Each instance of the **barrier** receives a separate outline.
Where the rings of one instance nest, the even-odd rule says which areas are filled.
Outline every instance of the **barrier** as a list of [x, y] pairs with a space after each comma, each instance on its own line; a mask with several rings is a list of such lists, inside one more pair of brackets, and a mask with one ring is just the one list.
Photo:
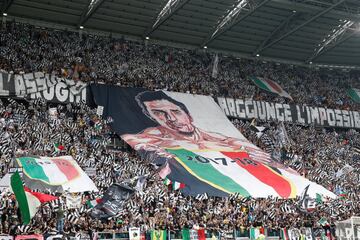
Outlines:
[[13, 236], [7, 235], [0, 235], [0, 240], [13, 240]]
[[[205, 234], [206, 240], [214, 240], [214, 236], [217, 239], [227, 239], [246, 240], [250, 240], [250, 232], [247, 228], [243, 231], [235, 230], [234, 232], [226, 233], [222, 233], [215, 231], [205, 230]], [[109, 231], [111, 232], [98, 232], [94, 234], [94, 240], [129, 240], [129, 232], [115, 232]], [[271, 240], [279, 240], [279, 230], [271, 229], [266, 229], [265, 233], [266, 239]], [[182, 234], [181, 230], [176, 231], [168, 230], [168, 236], [169, 240], [182, 240]], [[141, 232], [141, 240], [145, 240], [146, 232]], [[190, 239], [195, 240], [197, 238], [192, 238], [190, 234]]]
[[[309, 228], [303, 227], [299, 229], [295, 228], [287, 229], [289, 240], [296, 240], [300, 239], [309, 240], [325, 239], [330, 240], [334, 238], [335, 229], [337, 232], [337, 239], [344, 240], [360, 240], [360, 218], [353, 218], [352, 222], [353, 228], [351, 228], [351, 219], [338, 223], [339, 227], [337, 228], [333, 228], [328, 226], [317, 228]], [[63, 235], [47, 235], [45, 240], [59, 240], [65, 238], [71, 240], [130, 240], [134, 239], [129, 237], [129, 232], [107, 231], [102, 232], [94, 232], [91, 237], [87, 232], [78, 232], [75, 236]], [[213, 230], [205, 230], [205, 239], [208, 240], [232, 239], [237, 240], [250, 240], [260, 239], [261, 236], [257, 235], [251, 234], [252, 228], [243, 228], [228, 232], [220, 232]], [[29, 235], [19, 235], [15, 237], [3, 234], [5, 235], [0, 235], [0, 240], [44, 240], [44, 236], [39, 234]], [[262, 239], [265, 235], [265, 240], [280, 240], [280, 229], [256, 228], [262, 231]], [[181, 230], [174, 231], [169, 229], [167, 232], [167, 240], [182, 240], [183, 238]], [[140, 231], [140, 240], [151, 240], [150, 232]], [[190, 240], [197, 240], [198, 238], [197, 233], [196, 235], [197, 230], [190, 230]], [[341, 228], [347, 228], [344, 230]]]
[[[120, 240], [128, 240], [129, 238], [129, 233], [127, 232], [121, 232], [110, 231], [106, 232], [98, 232], [94, 233], [94, 235], [93, 239], [96, 240], [115, 240], [113, 239]], [[143, 240], [146, 238], [142, 236], [145, 234], [144, 233], [141, 233], [141, 239]]]
[[43, 235], [38, 234], [35, 234], [31, 235], [17, 235], [15, 238], [15, 240], [23, 240], [21, 239], [28, 240], [44, 240]]
[[63, 239], [63, 235], [59, 235], [61, 234], [57, 235], [52, 235], [47, 237], [46, 240], [62, 240]]

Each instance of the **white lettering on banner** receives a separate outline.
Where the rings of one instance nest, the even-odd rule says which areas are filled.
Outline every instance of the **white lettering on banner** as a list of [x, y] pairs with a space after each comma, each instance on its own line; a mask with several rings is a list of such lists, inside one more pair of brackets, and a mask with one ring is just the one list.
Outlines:
[[218, 102], [221, 108], [226, 114], [226, 115], [243, 119], [252, 119], [254, 118], [264, 120], [274, 120], [290, 122], [296, 122], [302, 124], [313, 124], [317, 126], [332, 127], [360, 128], [360, 113], [356, 111], [352, 111], [335, 109], [328, 109], [321, 107], [312, 107], [299, 105], [274, 103], [259, 101], [225, 98], [218, 98]]
[[322, 107], [318, 108], [319, 115], [320, 119], [320, 124], [323, 125], [324, 125], [327, 120], [327, 116], [326, 109], [324, 108], [320, 108]]
[[306, 123], [308, 124], [312, 123], [311, 114], [311, 113], [308, 106], [305, 106], [307, 119]]
[[18, 96], [24, 96], [26, 94], [26, 90], [25, 83], [24, 83], [22, 75], [15, 75], [14, 79], [15, 87], [15, 94]]
[[343, 120], [341, 110], [335, 109], [334, 112], [335, 112], [336, 124], [338, 127], [343, 127]]
[[275, 106], [274, 103], [272, 103], [266, 102], [267, 114], [267, 120], [276, 120]]
[[226, 98], [220, 97], [216, 100], [218, 100], [218, 103], [220, 107], [226, 115], [229, 115], [229, 111], [227, 106], [227, 102]]
[[68, 98], [69, 94], [69, 90], [67, 89], [67, 85], [64, 83], [61, 82], [57, 84], [55, 88], [55, 93], [57, 97], [57, 99], [61, 102], [65, 102]]
[[42, 98], [49, 101], [62, 102], [86, 102], [86, 98], [87, 84], [80, 81], [76, 82], [72, 80], [59, 78], [54, 75], [46, 74], [42, 72], [33, 72], [35, 73], [17, 74], [16, 75], [10, 74], [0, 74], [0, 95], [15, 95], [19, 97], [24, 97], [28, 96], [32, 99]]
[[[305, 124], [305, 120], [302, 116], [300, 107], [302, 106], [296, 106], [297, 114], [297, 121], [302, 124]], [[303, 106], [302, 107], [303, 109]]]
[[252, 101], [250, 100], [246, 100], [245, 103], [245, 112], [248, 118], [257, 118], [257, 111], [255, 106], [254, 106]]
[[349, 114], [350, 113], [346, 110], [342, 110], [343, 122], [343, 126], [346, 127], [351, 127], [351, 122]]
[[310, 108], [311, 116], [311, 122], [313, 123], [320, 124], [320, 119], [319, 115], [318, 108], [314, 107], [308, 107]]
[[7, 86], [9, 81], [10, 81], [11, 77], [11, 75], [9, 74], [4, 73], [0, 73], [0, 95], [5, 96], [11, 95], [9, 93], [9, 89], [8, 89], [4, 86]]
[[278, 103], [276, 103], [275, 106], [275, 108], [277, 120], [282, 121], [284, 121], [284, 115], [281, 110], [283, 110], [283, 108], [282, 104]]
[[356, 128], [360, 128], [360, 116], [359, 112], [355, 112], [354, 110], [353, 114], [354, 118], [354, 125]]
[[49, 101], [70, 102], [77, 102], [86, 101], [86, 93], [87, 89], [83, 88], [79, 93], [80, 94], [74, 95], [72, 92], [64, 82], [60, 82], [53, 86], [48, 88], [43, 91], [31, 94], [30, 93], [30, 98], [33, 99], [39, 98], [43, 98]]
[[235, 99], [235, 103], [237, 111], [237, 116], [240, 118], [247, 118], [245, 110], [244, 101], [242, 100], [237, 99], [236, 101]]
[[257, 102], [256, 100], [256, 104], [258, 111], [258, 117], [262, 120], [266, 120], [266, 109], [265, 102]]
[[[23, 76], [23, 80], [25, 84], [26, 88], [26, 92], [25, 93], [29, 92], [33, 93], [37, 92], [37, 87], [36, 82], [34, 78], [34, 74], [32, 73], [27, 73], [29, 74], [24, 74]], [[44, 82], [44, 79], [40, 79], [43, 80]]]
[[45, 74], [41, 72], [36, 72], [34, 73], [30, 73], [19, 75], [15, 75], [14, 82], [15, 94], [18, 96], [24, 96], [28, 94], [31, 94], [46, 90], [47, 89], [57, 83], [57, 77], [53, 75]]
[[292, 121], [292, 117], [291, 112], [290, 105], [286, 104], [283, 104], [284, 112], [284, 119], [285, 121], [290, 122]]
[[[51, 87], [42, 92], [43, 98], [49, 101], [53, 99], [54, 99], [54, 90], [55, 88], [53, 87]], [[38, 98], [42, 98], [40, 97], [42, 96], [38, 97]]]
[[227, 105], [229, 110], [229, 114], [235, 116], [237, 116], [236, 107], [235, 108], [235, 103], [234, 99], [228, 99], [227, 103], [228, 103]]
[[349, 111], [350, 121], [352, 129], [355, 125], [354, 123], [353, 112], [351, 111]]
[[45, 78], [45, 74], [41, 72], [35, 72], [35, 82], [37, 87], [35, 89], [36, 92], [41, 91], [43, 91], [47, 89], [48, 88], [47, 79]]
[[330, 126], [336, 126], [336, 122], [335, 113], [333, 109], [328, 109], [326, 110], [327, 114], [327, 121]]

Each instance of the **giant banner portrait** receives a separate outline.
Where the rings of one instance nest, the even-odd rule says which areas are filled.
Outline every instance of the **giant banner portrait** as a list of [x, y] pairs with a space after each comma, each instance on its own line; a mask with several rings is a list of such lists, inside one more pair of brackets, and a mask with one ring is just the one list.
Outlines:
[[275, 196], [285, 198], [292, 198], [300, 195], [304, 188], [310, 184], [308, 194], [313, 197], [318, 193], [326, 196], [335, 197], [335, 195], [319, 185], [311, 182], [300, 176], [294, 171], [272, 160], [270, 156], [247, 140], [231, 123], [211, 97], [163, 91], [149, 91], [139, 88], [123, 88], [114, 86], [98, 85], [92, 85], [91, 89], [96, 104], [104, 107], [104, 117], [111, 116], [114, 120], [112, 127], [126, 142], [143, 156], [166, 169], [169, 179], [173, 182], [181, 183], [186, 186], [180, 191], [192, 195], [206, 193], [213, 196], [227, 196], [232, 193], [239, 193], [243, 196], [262, 197]]
[[270, 120], [274, 120], [290, 122], [306, 125], [313, 125], [321, 127], [334, 127], [355, 128], [360, 129], [360, 113], [356, 111], [352, 111], [336, 109], [331, 109], [320, 107], [314, 107], [303, 105], [287, 104], [250, 100], [236, 99], [230, 98], [218, 97], [217, 100], [220, 107], [227, 116], [243, 119], [259, 119], [267, 121]]

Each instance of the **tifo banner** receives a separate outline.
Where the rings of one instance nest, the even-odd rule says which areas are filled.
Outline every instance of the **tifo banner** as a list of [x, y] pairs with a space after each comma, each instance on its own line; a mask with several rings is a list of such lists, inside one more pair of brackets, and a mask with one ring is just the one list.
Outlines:
[[23, 168], [23, 176], [25, 181], [25, 185], [31, 189], [48, 190], [55, 192], [61, 192], [65, 191], [72, 192], [98, 191], [94, 183], [85, 173], [71, 156], [64, 156], [60, 157], [21, 157], [16, 159], [19, 166]]
[[92, 218], [103, 219], [107, 219], [110, 217], [114, 216], [121, 211], [123, 205], [127, 199], [131, 196], [134, 191], [134, 190], [126, 186], [121, 185], [117, 184], [113, 184], [108, 188], [103, 197], [100, 203], [96, 205], [93, 209], [91, 213]]
[[219, 105], [224, 112], [228, 116], [244, 119], [249, 119], [274, 120], [298, 123], [301, 124], [330, 127], [360, 128], [360, 113], [356, 111], [352, 111], [335, 109], [330, 109], [319, 107], [313, 107], [302, 105], [286, 104], [249, 100], [218, 97], [217, 100]]
[[0, 73], [0, 96], [11, 96], [15, 97], [36, 99], [37, 98], [42, 98], [48, 101], [63, 103], [87, 101], [87, 84], [83, 82], [60, 78], [53, 75], [42, 73], [44, 72], [33, 72], [35, 73], [19, 74]]
[[243, 196], [261, 197], [276, 196], [286, 198], [292, 198], [300, 195], [306, 186], [310, 185], [308, 193], [311, 197], [315, 197], [316, 193], [332, 197], [336, 196], [319, 185], [311, 182], [300, 176], [293, 170], [271, 160], [269, 155], [251, 143], [234, 127], [211, 97], [163, 91], [147, 91], [137, 88], [123, 88], [114, 86], [98, 85], [92, 85], [91, 88], [97, 105], [104, 106], [104, 118], [111, 116], [114, 120], [112, 127], [124, 140], [144, 157], [164, 166], [161, 175], [176, 183], [185, 194], [195, 195], [206, 193], [213, 196], [227, 196], [232, 193], [239, 193]]

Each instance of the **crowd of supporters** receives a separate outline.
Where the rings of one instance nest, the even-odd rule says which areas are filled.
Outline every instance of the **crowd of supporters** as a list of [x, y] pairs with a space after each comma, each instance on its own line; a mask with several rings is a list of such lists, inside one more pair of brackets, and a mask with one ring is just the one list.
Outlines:
[[[115, 136], [108, 125], [109, 119], [101, 119], [95, 111], [84, 104], [52, 105], [40, 100], [25, 102], [5, 100], [0, 103], [0, 177], [4, 176], [14, 165], [14, 157], [27, 155], [48, 156], [72, 155], [83, 169], [90, 167], [96, 168], [96, 175], [91, 177], [99, 189], [99, 193], [85, 193], [81, 195], [82, 207], [75, 209], [66, 209], [66, 194], [62, 195], [59, 202], [44, 204], [28, 226], [22, 226], [14, 196], [8, 191], [1, 192], [0, 207], [0, 233], [9, 234], [62, 232], [67, 233], [76, 233], [80, 231], [126, 230], [130, 226], [139, 226], [144, 230], [158, 228], [175, 230], [184, 227], [203, 227], [220, 231], [229, 231], [243, 227], [264, 226], [271, 228], [298, 227], [316, 227], [321, 225], [320, 220], [325, 218], [330, 226], [338, 221], [360, 213], [359, 159], [358, 146], [360, 135], [356, 130], [317, 129], [313, 127], [274, 122], [258, 122], [254, 123], [238, 120], [232, 121], [249, 140], [271, 154], [278, 161], [297, 170], [301, 174], [341, 196], [334, 200], [325, 199], [310, 213], [300, 208], [299, 199], [284, 200], [272, 198], [258, 199], [235, 197], [221, 198], [209, 197], [202, 199], [183, 195], [165, 185], [157, 173], [159, 167], [139, 157], [124, 144], [121, 148], [109, 147]], [[267, 77], [279, 83], [293, 98], [296, 103], [357, 110], [357, 106], [346, 95], [346, 87], [359, 85], [359, 73], [334, 70], [320, 70], [228, 57], [220, 57], [219, 72], [216, 77], [212, 77], [212, 55], [202, 51], [177, 49], [116, 39], [85, 35], [80, 39], [78, 33], [40, 29], [33, 26], [7, 22], [6, 28], [0, 31], [0, 70], [16, 73], [41, 71], [87, 82], [104, 82], [109, 84], [205, 94], [278, 101], [289, 101], [258, 90], [248, 79], [249, 75]], [[133, 187], [139, 176], [146, 176], [146, 182], [142, 190], [136, 191], [118, 215], [105, 221], [90, 218], [91, 209], [85, 201], [100, 198], [112, 183], [126, 182]], [[339, 178], [335, 175], [346, 163], [355, 169], [350, 173]], [[261, 136], [252, 130], [255, 125], [266, 127]], [[65, 148], [60, 151], [55, 151], [54, 144], [60, 144]], [[47, 110], [51, 107], [56, 107], [56, 117]], [[64, 226], [59, 228], [59, 220], [64, 220]]]
[[226, 96], [240, 98], [249, 98], [282, 102], [287, 100], [261, 92], [249, 79], [250, 76], [264, 77], [280, 84], [292, 97], [295, 103], [311, 105], [354, 110], [358, 109], [347, 95], [346, 90], [350, 87], [360, 87], [360, 73], [356, 71], [345, 72], [341, 70], [330, 70], [302, 67], [255, 60], [240, 59], [229, 56], [219, 56], [218, 75], [212, 75], [214, 55], [203, 50], [191, 50], [171, 48], [152, 44], [150, 40], [143, 42], [132, 42], [120, 39], [90, 35], [83, 33], [81, 39], [78, 32], [48, 30], [9, 21], [1, 30], [0, 41], [0, 69], [14, 73], [43, 72], [61, 75], [87, 82], [102, 82], [132, 87], [145, 87], [151, 89], [166, 89], [171, 91], [184, 92], [217, 96]]

